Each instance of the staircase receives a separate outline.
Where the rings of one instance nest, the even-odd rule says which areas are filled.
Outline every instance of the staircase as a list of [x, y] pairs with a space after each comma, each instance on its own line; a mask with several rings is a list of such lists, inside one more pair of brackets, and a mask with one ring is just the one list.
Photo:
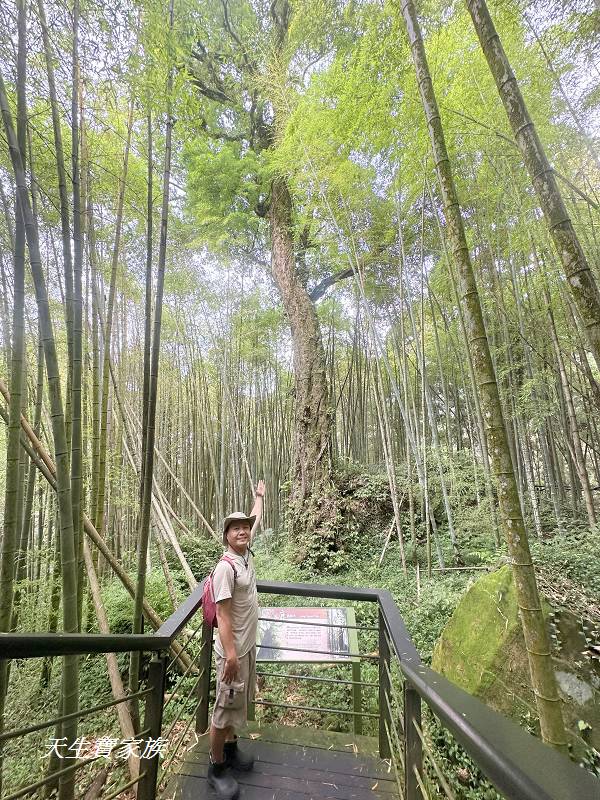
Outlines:
[[[244, 748], [250, 750], [256, 759], [253, 772], [236, 775], [241, 787], [240, 800], [357, 800], [398, 800], [398, 789], [390, 765], [378, 756], [378, 740], [373, 737], [312, 730], [290, 726], [252, 726], [242, 735]], [[206, 781], [208, 758], [208, 737], [204, 736], [188, 754], [165, 792], [165, 796], [177, 800], [214, 800], [214, 794]]]
[[[280, 702], [257, 699], [255, 706], [270, 723], [278, 705], [285, 715], [309, 715], [306, 726], [251, 723], [245, 735], [257, 758], [255, 771], [240, 777], [242, 800], [302, 800], [328, 798], [355, 800], [431, 800], [473, 797], [471, 783], [487, 782], [485, 798], [516, 800], [600, 800], [600, 780], [457, 687], [422, 663], [391, 594], [383, 590], [309, 584], [258, 582], [261, 595], [298, 598], [315, 606], [353, 607], [360, 624], [302, 623], [327, 628], [346, 628], [353, 647], [346, 663], [353, 668], [350, 680], [313, 675], [280, 675], [277, 665], [261, 675], [263, 680], [303, 679], [307, 686], [347, 687], [350, 705]], [[78, 654], [102, 658], [102, 654], [137, 651], [147, 654], [140, 692], [133, 696], [103, 702], [76, 712], [82, 720], [126, 702], [143, 703], [139, 735], [140, 750], [160, 738], [170, 743], [167, 753], [149, 748], [136, 777], [113, 763], [109, 772], [110, 785], [95, 795], [103, 800], [129, 800], [137, 790], [137, 800], [178, 797], [182, 800], [215, 800], [206, 783], [208, 725], [214, 682], [212, 672], [212, 630], [201, 623], [201, 584], [154, 634], [91, 635], [87, 634], [0, 634], [0, 660], [29, 659]], [[48, 774], [47, 762], [33, 754], [28, 780], [15, 787], [10, 767], [10, 752], [30, 748], [33, 736], [58, 736], [62, 717], [49, 711], [48, 718], [0, 732], [0, 757], [4, 756], [3, 800], [43, 796], [44, 788], [58, 783], [58, 773]], [[101, 779], [98, 759], [88, 754], [57, 765], [62, 775], [75, 774], [79, 798]], [[340, 716], [353, 721], [353, 733], [343, 734], [317, 728], [319, 715], [330, 721]], [[375, 665], [370, 671], [378, 681], [360, 679], [360, 662]], [[298, 652], [298, 662], [307, 662], [303, 647], [279, 648]], [[328, 662], [337, 653], [318, 650]], [[445, 738], [451, 747], [439, 748], [440, 738]], [[470, 763], [466, 779], [460, 763]], [[373, 736], [362, 736], [363, 724]]]

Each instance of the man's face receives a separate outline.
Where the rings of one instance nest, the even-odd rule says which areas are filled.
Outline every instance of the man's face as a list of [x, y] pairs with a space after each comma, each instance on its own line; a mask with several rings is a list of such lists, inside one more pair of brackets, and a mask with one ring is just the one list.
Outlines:
[[228, 526], [226, 534], [227, 541], [230, 546], [235, 549], [244, 549], [249, 545], [251, 528], [250, 523], [246, 521], [234, 521]]

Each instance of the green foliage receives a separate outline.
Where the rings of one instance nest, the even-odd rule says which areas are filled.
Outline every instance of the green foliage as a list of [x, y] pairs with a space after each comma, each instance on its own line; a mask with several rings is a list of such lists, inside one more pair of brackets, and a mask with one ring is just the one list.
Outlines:
[[600, 753], [594, 748], [588, 746], [580, 762], [582, 766], [598, 778], [600, 779]]
[[420, 596], [417, 600], [415, 587], [415, 577], [412, 569], [405, 583], [408, 597], [401, 595], [397, 589], [393, 592], [403, 617], [423, 660], [430, 663], [434, 647], [441, 632], [452, 615], [466, 588], [473, 579], [467, 572], [463, 576], [449, 575], [422, 580]]
[[[102, 599], [108, 619], [110, 631], [114, 633], [132, 633], [133, 600], [120, 582], [115, 578], [102, 586]], [[153, 570], [147, 574], [145, 596], [156, 612], [165, 620], [173, 611], [172, 604], [166, 586], [162, 570]], [[94, 624], [90, 632], [98, 629]], [[129, 576], [135, 583], [135, 576]]]
[[[259, 682], [259, 698], [271, 702], [336, 709], [353, 709], [352, 687], [348, 685], [314, 681], [304, 681], [300, 679], [270, 678], [263, 679], [264, 689]], [[282, 714], [286, 724], [304, 727], [344, 732], [353, 732], [352, 717], [333, 713], [295, 709], [284, 710], [275, 707], [271, 708], [257, 706], [257, 718], [264, 724], [281, 722]], [[348, 665], [327, 664], [323, 665], [293, 664], [269, 664], [265, 665], [270, 673], [289, 673], [291, 669], [294, 675], [351, 681], [351, 673]], [[377, 713], [377, 694], [373, 689], [363, 688], [362, 709], [368, 713]], [[363, 663], [361, 670], [361, 680], [368, 682], [377, 682], [377, 668]], [[363, 733], [375, 737], [378, 731], [376, 719], [363, 718]]]
[[[445, 557], [452, 557], [438, 471], [438, 458], [448, 489], [461, 556], [466, 566], [494, 563], [498, 556], [483, 480], [472, 393], [451, 277], [441, 237], [444, 227], [415, 76], [397, 3], [340, 4], [330, 0], [294, 1], [287, 38], [278, 42], [273, 18], [280, 4], [229, 1], [230, 31], [221, 0], [176, 4], [175, 32], [169, 34], [164, 3], [146, 0], [141, 6], [86, 5], [82, 30], [85, 133], [101, 295], [106, 292], [115, 233], [115, 215], [130, 103], [134, 120], [127, 175], [112, 352], [126, 407], [139, 411], [143, 285], [145, 272], [147, 112], [153, 116], [155, 240], [158, 233], [164, 141], [167, 74], [176, 66], [173, 97], [174, 147], [162, 335], [159, 446], [177, 473], [194, 479], [194, 497], [209, 508], [217, 492], [209, 475], [207, 451], [228, 470], [233, 425], [228, 426], [223, 383], [227, 378], [254, 475], [268, 463], [275, 483], [286, 482], [293, 408], [291, 358], [285, 319], [267, 281], [256, 279], [267, 265], [269, 184], [275, 174], [286, 175], [293, 193], [293, 231], [307, 288], [339, 268], [360, 267], [369, 311], [383, 335], [388, 362], [398, 381], [406, 357], [410, 413], [418, 417], [422, 385], [418, 351], [420, 335], [442, 446], [436, 454], [426, 422], [417, 444], [427, 464], [429, 496]], [[418, 7], [474, 261], [507, 419], [529, 438], [538, 475], [545, 471], [540, 435], [558, 439], [556, 457], [566, 476], [570, 443], [559, 396], [547, 314], [551, 308], [568, 368], [591, 477], [595, 478], [595, 395], [578, 329], [519, 154], [511, 142], [506, 117], [463, 4], [424, 1]], [[425, 661], [471, 579], [469, 572], [427, 576], [422, 490], [403, 462], [404, 429], [390, 385], [382, 392], [392, 411], [395, 465], [408, 567], [404, 575], [396, 536], [377, 566], [393, 511], [370, 389], [366, 312], [351, 281], [338, 285], [316, 307], [324, 331], [329, 329], [328, 376], [340, 398], [335, 442], [342, 455], [329, 490], [315, 500], [303, 538], [293, 539], [285, 527], [257, 539], [257, 564], [260, 577], [389, 587]], [[533, 1], [524, 12], [511, 4], [495, 4], [491, 11], [553, 165], [589, 192], [598, 176], [557, 86], [560, 79], [588, 131], [597, 123], [600, 91], [593, 81], [599, 24], [591, 0], [571, 4]], [[63, 383], [68, 373], [55, 152], [35, 13], [28, 36], [28, 114], [33, 183]], [[532, 543], [536, 563], [584, 588], [592, 598], [600, 595], [598, 531], [581, 522], [582, 510], [565, 504], [559, 533], [547, 490], [539, 499], [544, 539]], [[60, 671], [56, 661], [49, 690], [42, 694], [32, 662], [14, 663], [7, 722], [57, 707]], [[125, 531], [137, 506], [137, 476], [123, 458], [119, 412], [109, 456], [109, 508]], [[70, 20], [63, 7], [50, 3], [53, 45], [61, 59], [57, 77], [65, 160], [71, 164], [70, 89], [63, 56], [70, 49]], [[45, 628], [49, 601], [45, 575], [54, 550], [44, 540], [28, 554], [42, 558], [42, 579], [21, 582], [20, 629]], [[5, 146], [0, 153], [4, 216], [0, 231], [3, 265], [0, 301], [8, 323], [12, 286], [13, 185]], [[433, 732], [451, 775], [466, 769], [468, 778], [453, 784], [458, 797], [491, 797], [456, 744]], [[186, 519], [194, 534], [177, 536], [198, 580], [213, 568], [222, 547]], [[102, 589], [112, 632], [130, 631], [133, 603], [118, 581], [109, 576]], [[104, 657], [81, 659], [82, 706], [110, 696]], [[566, 190], [564, 196], [591, 261], [598, 254], [591, 208]], [[161, 570], [149, 574], [145, 596], [164, 619], [173, 611]], [[182, 397], [203, 415], [208, 431], [190, 458], [190, 437]], [[364, 412], [360, 444], [343, 442], [340, 433], [358, 397]], [[321, 705], [344, 705], [347, 690], [317, 686], [313, 697]], [[166, 553], [181, 600], [189, 586], [172, 552]], [[35, 315], [28, 284], [29, 361], [34, 358]], [[413, 489], [416, 541], [409, 541], [407, 489]], [[301, 687], [283, 683], [268, 696], [296, 698]], [[217, 100], [199, 92], [210, 81], [223, 91]], [[25, 763], [11, 761], [10, 775], [27, 778]], [[322, 721], [318, 715], [301, 714], [293, 718], [308, 726]], [[327, 715], [325, 726], [350, 726], [349, 720]], [[553, 65], [549, 69], [531, 27], [542, 39]], [[4, 51], [7, 80], [12, 81], [11, 48]], [[120, 671], [127, 676], [127, 655], [118, 655]], [[90, 423], [90, 383], [83, 392]], [[0, 499], [3, 503], [5, 475], [0, 462]], [[7, 447], [4, 426], [0, 427], [0, 454]], [[421, 587], [417, 594], [415, 562], [421, 566]], [[585, 764], [599, 772], [597, 752]], [[8, 345], [12, 331], [5, 325], [1, 343]], [[364, 606], [363, 619], [374, 622], [372, 608]], [[88, 275], [91, 242], [87, 239], [85, 271]], [[222, 494], [233, 497], [228, 476]], [[45, 503], [44, 536], [51, 510]]]
[[[80, 683], [81, 687], [80, 700], [80, 707], [88, 707], [109, 701], [112, 697], [112, 691], [108, 676], [106, 659], [104, 655], [92, 654], [81, 657], [80, 668]], [[116, 655], [119, 672], [126, 685], [128, 679], [129, 653], [118, 653]], [[98, 716], [93, 716], [85, 725], [86, 732], [90, 732], [94, 729], [98, 733], [98, 725], [103, 723], [98, 721]], [[111, 625], [111, 632], [118, 633], [130, 633], [131, 629], [114, 631]]]
[[536, 540], [532, 541], [531, 548], [535, 560], [543, 564], [555, 573], [571, 580], [577, 585], [584, 587], [593, 596], [600, 597], [600, 555], [598, 551], [598, 531], [571, 520], [563, 520], [564, 534], [555, 533], [541, 542]]
[[263, 156], [251, 150], [244, 149], [240, 142], [215, 143], [203, 137], [197, 137], [184, 146], [183, 155], [188, 177], [188, 209], [196, 225], [196, 245], [207, 244], [215, 253], [224, 254], [249, 250], [252, 242], [262, 231], [262, 223], [256, 212], [260, 197], [265, 191], [268, 173], [265, 169]]
[[238, 310], [232, 317], [232, 335], [239, 344], [239, 352], [240, 358], [247, 362], [251, 368], [257, 369], [267, 364], [275, 364], [274, 355], [285, 324], [281, 310], [266, 303], [260, 292], [256, 290], [245, 297]]
[[[199, 582], [211, 572], [223, 552], [223, 547], [210, 536], [204, 533], [200, 535], [194, 536], [193, 538], [186, 534], [181, 535], [178, 537], [182, 548], [186, 554], [186, 558], [194, 575]], [[184, 594], [188, 593], [187, 585], [182, 576], [181, 581]]]
[[[5, 728], [14, 728], [59, 716], [59, 700], [62, 671], [60, 658], [53, 658], [51, 679], [48, 686], [40, 686], [40, 671], [42, 664], [41, 659], [29, 659], [12, 663], [11, 676], [11, 688], [6, 709]], [[55, 735], [54, 728], [46, 728], [8, 742], [3, 750], [5, 768], [3, 786], [3, 794], [41, 778], [49, 760], [43, 755], [50, 751], [50, 739]], [[79, 676], [80, 680], [79, 709], [88, 708], [113, 699], [107, 672], [106, 657], [102, 654], [90, 654], [79, 659]], [[81, 718], [78, 725], [78, 735], [90, 739], [105, 736], [121, 737], [115, 707]], [[121, 653], [116, 656], [120, 673], [126, 683], [129, 660], [129, 653]], [[90, 783], [90, 773], [85, 771], [83, 791]]]
[[[448, 730], [441, 726], [432, 714], [426, 713], [427, 734], [433, 747], [436, 760], [456, 797], [462, 800], [501, 800], [501, 796], [485, 778], [481, 771]], [[430, 763], [426, 762], [429, 781], [434, 785], [438, 785], [437, 776]]]

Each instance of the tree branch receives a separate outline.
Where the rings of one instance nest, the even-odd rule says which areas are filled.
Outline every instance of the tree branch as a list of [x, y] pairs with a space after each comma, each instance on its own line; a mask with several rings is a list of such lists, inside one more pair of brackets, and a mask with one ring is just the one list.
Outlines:
[[191, 70], [192, 80], [192, 84], [197, 87], [202, 95], [211, 100], [224, 104], [231, 103], [232, 101], [226, 94], [216, 89], [214, 89], [208, 86], [198, 77]]
[[209, 53], [201, 41], [197, 41], [191, 52], [192, 57], [207, 69], [209, 76], [210, 85], [205, 82], [197, 73], [191, 63], [188, 68], [193, 78], [193, 83], [197, 85], [203, 95], [218, 102], [225, 103], [233, 103], [233, 100], [227, 95], [224, 83], [215, 67], [215, 63], [222, 63], [224, 59], [219, 54]]
[[330, 286], [353, 275], [353, 271], [351, 267], [328, 276], [319, 283], [310, 291], [309, 296], [313, 303], [320, 299], [325, 293]]
[[223, 11], [225, 28], [233, 40], [237, 45], [244, 63], [250, 74], [254, 73], [254, 68], [252, 64], [249, 60], [242, 42], [234, 30], [229, 19], [228, 8], [228, 0], [221, 0]]

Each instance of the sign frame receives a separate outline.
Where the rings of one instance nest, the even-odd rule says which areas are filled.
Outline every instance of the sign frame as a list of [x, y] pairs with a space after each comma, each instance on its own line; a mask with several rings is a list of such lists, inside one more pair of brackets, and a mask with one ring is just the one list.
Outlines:
[[[359, 655], [358, 634], [356, 627], [356, 616], [355, 609], [350, 606], [336, 606], [335, 608], [345, 612], [345, 624], [338, 626], [346, 629], [348, 636], [348, 655], [338, 656], [323, 656], [323, 658], [303, 658], [304, 654], [300, 651], [284, 651], [291, 656], [283, 659], [259, 657], [260, 650], [264, 647], [258, 640], [256, 664], [274, 664], [285, 665], [297, 664], [350, 666], [352, 675], [352, 686], [353, 728], [355, 734], [362, 734], [363, 730], [361, 711], [362, 711], [361, 660]], [[281, 607], [297, 609], [328, 609], [333, 607], [311, 606], [304, 607]], [[311, 623], [311, 627], [338, 627], [327, 622], [320, 626], [318, 622]], [[254, 719], [255, 708], [253, 703], [249, 711], [249, 719]], [[282, 619], [280, 625], [293, 625], [295, 621]], [[267, 610], [275, 610], [275, 607], [261, 607], [259, 613], [263, 613]], [[259, 637], [259, 628], [257, 628], [257, 641]], [[274, 647], [266, 649], [278, 650]], [[306, 620], [299, 620], [302, 624]]]

